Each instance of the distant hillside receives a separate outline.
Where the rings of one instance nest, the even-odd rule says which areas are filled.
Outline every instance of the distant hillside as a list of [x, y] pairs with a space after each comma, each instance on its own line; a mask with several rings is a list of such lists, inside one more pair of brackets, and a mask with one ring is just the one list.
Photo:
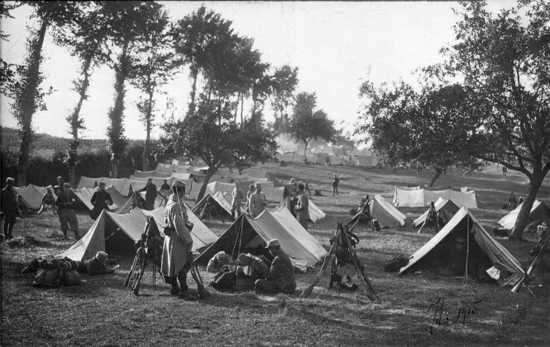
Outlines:
[[[34, 139], [32, 146], [32, 155], [39, 156], [47, 158], [52, 156], [55, 152], [67, 150], [70, 140], [69, 138], [57, 137], [42, 133], [36, 133]], [[17, 129], [5, 127], [0, 127], [0, 147], [2, 151], [10, 151], [15, 152], [19, 151], [20, 137]], [[107, 148], [108, 142], [104, 139], [82, 139], [79, 149], [80, 152], [96, 152]], [[139, 143], [143, 141], [130, 140], [130, 143]]]

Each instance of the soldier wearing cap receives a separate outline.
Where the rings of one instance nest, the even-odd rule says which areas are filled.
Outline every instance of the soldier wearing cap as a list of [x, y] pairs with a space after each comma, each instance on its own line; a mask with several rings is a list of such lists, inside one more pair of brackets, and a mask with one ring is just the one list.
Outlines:
[[255, 281], [255, 290], [261, 293], [274, 294], [281, 292], [286, 293], [294, 293], [296, 289], [296, 284], [294, 276], [294, 269], [289, 257], [282, 249], [278, 239], [273, 239], [268, 242], [266, 247], [274, 258], [269, 269], [266, 279], [259, 279]]
[[2, 189], [1, 202], [1, 209], [3, 213], [4, 225], [4, 234], [6, 239], [9, 239], [13, 237], [13, 228], [16, 221], [16, 218], [19, 212], [18, 208], [17, 197], [17, 193], [14, 188], [15, 180], [11, 177], [6, 177], [6, 186]]
[[171, 284], [171, 294], [186, 298], [188, 294], [187, 277], [187, 273], [191, 268], [193, 260], [192, 253], [192, 249], [193, 241], [191, 236], [191, 232], [193, 225], [188, 219], [187, 208], [184, 203], [185, 185], [183, 182], [175, 181], [172, 187], [172, 194], [169, 198], [165, 208], [166, 218], [166, 226], [164, 230], [165, 235], [162, 254], [161, 267], [161, 272], [164, 276], [167, 282]]
[[309, 210], [309, 199], [307, 195], [304, 190], [304, 184], [299, 182], [298, 187], [298, 194], [296, 200], [296, 204], [294, 210], [296, 214], [297, 219], [303, 227], [307, 230], [310, 219]]
[[75, 213], [74, 208], [77, 202], [77, 198], [71, 188], [69, 183], [63, 183], [63, 179], [58, 177], [58, 183], [61, 184], [58, 189], [56, 201], [57, 210], [62, 232], [63, 232], [64, 238], [67, 239], [67, 232], [69, 227], [75, 235], [75, 239], [77, 240], [80, 238], [78, 230], [78, 221]]

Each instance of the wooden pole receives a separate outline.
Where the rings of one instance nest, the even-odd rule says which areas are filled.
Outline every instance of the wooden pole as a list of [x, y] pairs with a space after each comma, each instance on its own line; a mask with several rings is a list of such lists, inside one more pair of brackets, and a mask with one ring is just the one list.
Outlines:
[[468, 280], [469, 261], [470, 241], [469, 243], [470, 237], [470, 221], [471, 220], [467, 219], [466, 238], [466, 250], [465, 269], [465, 274], [464, 281], [467, 282]]

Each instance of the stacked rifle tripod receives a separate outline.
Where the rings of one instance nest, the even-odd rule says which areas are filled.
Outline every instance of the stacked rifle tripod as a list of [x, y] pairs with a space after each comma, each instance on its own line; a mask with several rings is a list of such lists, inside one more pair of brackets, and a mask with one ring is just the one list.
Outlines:
[[352, 231], [354, 227], [358, 224], [360, 217], [360, 212], [345, 224], [337, 223], [337, 230], [335, 235], [331, 241], [331, 246], [327, 256], [325, 257], [322, 265], [312, 284], [304, 290], [301, 296], [306, 297], [310, 296], [315, 285], [320, 281], [321, 277], [329, 265], [331, 266], [331, 274], [336, 273], [337, 267], [348, 263], [352, 264], [359, 279], [365, 288], [367, 297], [374, 302], [379, 302], [380, 300], [375, 291], [365, 271], [365, 267], [361, 263], [358, 258], [356, 251], [356, 246], [359, 240], [357, 236]]

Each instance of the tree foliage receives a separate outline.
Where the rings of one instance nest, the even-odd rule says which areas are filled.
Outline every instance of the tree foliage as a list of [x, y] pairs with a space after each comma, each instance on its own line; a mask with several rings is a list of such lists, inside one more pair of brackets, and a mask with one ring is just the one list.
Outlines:
[[328, 118], [326, 113], [322, 110], [314, 110], [316, 107], [316, 95], [313, 93], [306, 93], [305, 92], [297, 95], [290, 126], [290, 134], [296, 139], [304, 143], [304, 158], [307, 163], [307, 147], [311, 140], [322, 139], [329, 142], [332, 139], [336, 132], [333, 121]]
[[[531, 181], [529, 191], [518, 217], [512, 236], [520, 238], [522, 232], [526, 225], [529, 212], [544, 178], [550, 170], [550, 2], [535, 0], [521, 0], [513, 8], [501, 11], [494, 16], [487, 10], [485, 2], [464, 2], [455, 29], [458, 42], [444, 52], [447, 58], [446, 71], [450, 76], [462, 78], [471, 99], [476, 100], [465, 113], [470, 112], [478, 115], [482, 120], [482, 124], [470, 138], [470, 152], [481, 159], [499, 164], [522, 173]], [[476, 108], [483, 104], [484, 113], [476, 113]]]
[[157, 19], [161, 17], [162, 7], [159, 3], [151, 2], [129, 1], [118, 1], [116, 2], [103, 2], [102, 7], [109, 33], [108, 37], [112, 47], [112, 52], [109, 60], [115, 72], [115, 98], [113, 106], [109, 112], [110, 124], [107, 131], [112, 153], [112, 176], [118, 177], [118, 164], [127, 143], [123, 124], [125, 107], [124, 102], [126, 91], [125, 81], [136, 76], [135, 61], [141, 43], [145, 41], [148, 34], [156, 29], [159, 23]]
[[182, 155], [190, 157], [198, 157], [204, 161], [209, 168], [207, 175], [203, 183], [198, 199], [202, 198], [207, 184], [211, 176], [221, 167], [234, 167], [242, 169], [258, 161], [264, 161], [273, 157], [276, 145], [271, 134], [266, 130], [258, 116], [248, 120], [244, 126], [238, 126], [233, 120], [230, 104], [226, 103], [220, 106], [217, 101], [210, 101], [203, 95], [194, 112], [187, 115], [185, 119], [166, 123], [163, 127], [166, 135], [162, 140], [168, 151], [176, 155]]
[[374, 149], [379, 152], [384, 153], [390, 165], [405, 164], [414, 162], [423, 167], [432, 167], [435, 171], [435, 175], [428, 186], [432, 186], [444, 170], [453, 165], [471, 166], [475, 160], [468, 150], [469, 143], [468, 138], [479, 125], [477, 113], [468, 113], [471, 109], [467, 92], [458, 84], [441, 86], [433, 84], [426, 84], [419, 93], [409, 85], [403, 82], [390, 88], [382, 88], [376, 89], [370, 82], [366, 82], [361, 86], [360, 95], [366, 100], [366, 107], [361, 116], [362, 123], [356, 128], [358, 133], [367, 133]]

